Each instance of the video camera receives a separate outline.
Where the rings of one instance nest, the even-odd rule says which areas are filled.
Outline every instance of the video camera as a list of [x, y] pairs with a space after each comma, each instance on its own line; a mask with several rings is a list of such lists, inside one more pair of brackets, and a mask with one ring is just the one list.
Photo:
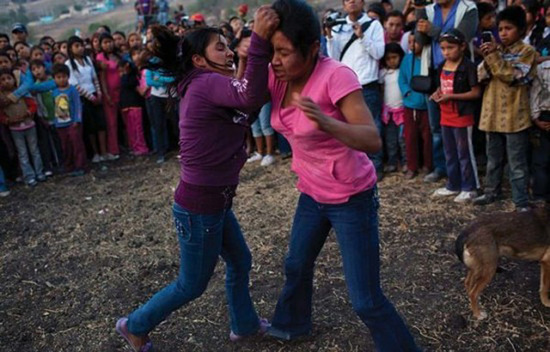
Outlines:
[[332, 28], [333, 26], [346, 24], [347, 22], [344, 16], [343, 18], [341, 13], [337, 11], [334, 11], [329, 13], [324, 17], [323, 22], [323, 26], [325, 27]]

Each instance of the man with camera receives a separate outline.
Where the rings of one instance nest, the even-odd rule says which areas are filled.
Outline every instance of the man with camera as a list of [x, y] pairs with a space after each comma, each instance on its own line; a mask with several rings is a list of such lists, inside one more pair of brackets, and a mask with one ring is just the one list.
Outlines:
[[[467, 43], [470, 43], [470, 50], [472, 50], [471, 42], [475, 35], [478, 27], [478, 17], [477, 8], [474, 2], [470, 0], [438, 0], [428, 5], [426, 0], [414, 0], [414, 5], [416, 9], [417, 25], [416, 30], [418, 34], [415, 38], [424, 46], [421, 61], [421, 74], [427, 77], [432, 71], [433, 75], [444, 60], [439, 41], [439, 35], [453, 29], [457, 29], [464, 34]], [[443, 149], [439, 107], [437, 103], [428, 99], [428, 113], [432, 138], [434, 170], [423, 179], [427, 182], [436, 182], [446, 175], [445, 159]]]
[[[385, 44], [383, 28], [379, 21], [371, 19], [363, 12], [364, 0], [343, 0], [343, 6], [348, 15], [344, 18], [325, 17], [324, 25], [327, 38], [327, 47], [329, 56], [347, 65], [356, 73], [363, 88], [363, 96], [370, 110], [379, 132], [382, 136], [382, 127], [381, 116], [382, 102], [378, 82], [379, 60], [383, 57]], [[379, 181], [383, 177], [382, 152], [369, 155], [376, 168]]]

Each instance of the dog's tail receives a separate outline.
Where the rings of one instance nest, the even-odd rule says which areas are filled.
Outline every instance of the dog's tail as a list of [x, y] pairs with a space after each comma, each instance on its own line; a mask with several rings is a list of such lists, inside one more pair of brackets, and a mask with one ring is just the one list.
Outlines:
[[462, 230], [464, 231], [461, 231], [455, 242], [455, 252], [459, 260], [463, 263], [464, 263], [464, 249], [465, 243], [470, 232], [466, 230]]

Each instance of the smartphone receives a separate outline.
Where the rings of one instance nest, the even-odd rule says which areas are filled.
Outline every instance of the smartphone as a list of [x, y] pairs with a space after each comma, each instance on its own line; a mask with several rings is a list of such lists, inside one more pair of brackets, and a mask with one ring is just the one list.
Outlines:
[[493, 41], [493, 37], [492, 32], [488, 31], [483, 31], [481, 35], [481, 42], [484, 43], [492, 42]]

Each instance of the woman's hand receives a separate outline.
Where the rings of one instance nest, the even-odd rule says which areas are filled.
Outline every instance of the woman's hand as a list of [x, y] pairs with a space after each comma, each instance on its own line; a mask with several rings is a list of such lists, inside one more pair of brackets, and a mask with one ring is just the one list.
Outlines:
[[322, 112], [318, 104], [315, 103], [311, 98], [302, 96], [298, 93], [293, 93], [292, 98], [292, 104], [298, 108], [307, 116], [317, 129], [323, 130], [323, 128], [329, 118]]
[[256, 11], [253, 31], [259, 36], [266, 40], [270, 40], [271, 37], [279, 25], [280, 22], [279, 17], [275, 11], [268, 5], [263, 5]]
[[534, 122], [537, 127], [545, 131], [550, 131], [550, 122], [545, 122], [538, 120], [540, 119], [535, 119]]

